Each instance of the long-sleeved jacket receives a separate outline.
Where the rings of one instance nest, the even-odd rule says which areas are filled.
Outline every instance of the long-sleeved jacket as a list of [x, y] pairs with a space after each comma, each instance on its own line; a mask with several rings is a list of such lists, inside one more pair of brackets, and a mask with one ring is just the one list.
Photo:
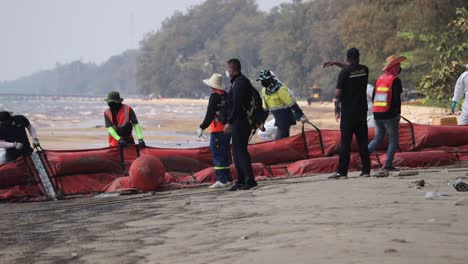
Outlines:
[[266, 110], [271, 111], [275, 118], [275, 126], [281, 127], [290, 126], [294, 119], [291, 110], [298, 114], [301, 117], [303, 113], [299, 106], [298, 106], [292, 93], [286, 86], [282, 86], [275, 92], [271, 94], [267, 94], [266, 87], [262, 89], [263, 104], [263, 108]]
[[210, 95], [210, 96], [208, 105], [204, 120], [200, 126], [200, 128], [204, 130], [209, 126], [210, 126], [210, 132], [220, 132], [224, 131], [224, 125], [220, 122], [219, 121], [218, 117], [220, 113], [220, 105], [222, 101], [222, 95], [218, 93], [214, 92]]
[[241, 73], [231, 78], [231, 88], [228, 93], [228, 123], [232, 124], [237, 121], [247, 121], [247, 116], [245, 110], [249, 108], [249, 106], [252, 96], [252, 87], [249, 79]]

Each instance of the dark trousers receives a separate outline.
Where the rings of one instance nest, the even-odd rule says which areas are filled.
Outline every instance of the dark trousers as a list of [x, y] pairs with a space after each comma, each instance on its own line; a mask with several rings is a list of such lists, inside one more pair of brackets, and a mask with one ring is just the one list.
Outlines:
[[216, 176], [217, 181], [224, 183], [228, 181], [232, 181], [230, 174], [230, 165], [231, 161], [230, 150], [230, 146], [231, 134], [226, 134], [223, 132], [212, 132], [210, 138], [210, 150], [212, 154]]
[[287, 126], [279, 126], [277, 127], [277, 131], [275, 137], [276, 140], [288, 137], [290, 136], [290, 125], [285, 125]]
[[347, 175], [350, 159], [350, 155], [352, 140], [353, 135], [355, 135], [358, 143], [360, 156], [362, 163], [362, 173], [366, 174], [370, 173], [370, 160], [368, 148], [368, 132], [367, 121], [366, 119], [356, 120], [350, 120], [342, 119], [340, 124], [341, 136], [341, 147], [339, 159], [339, 163], [337, 172], [343, 175]]
[[20, 157], [23, 156], [27, 156], [31, 155], [32, 151], [32, 149], [30, 150], [26, 149], [18, 150], [16, 148], [12, 148], [10, 149], [6, 149], [5, 154], [5, 158], [6, 162], [9, 162], [14, 161]]
[[233, 155], [234, 163], [236, 168], [237, 174], [237, 184], [240, 185], [248, 184], [250, 185], [256, 183], [253, 175], [251, 162], [251, 158], [247, 148], [250, 135], [252, 130], [246, 119], [241, 119], [235, 121], [232, 125], [232, 135]]

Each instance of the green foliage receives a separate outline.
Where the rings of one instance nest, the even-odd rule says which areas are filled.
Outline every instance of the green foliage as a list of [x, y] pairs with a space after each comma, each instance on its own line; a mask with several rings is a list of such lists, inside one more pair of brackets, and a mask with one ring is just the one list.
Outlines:
[[323, 62], [331, 60], [345, 61], [346, 48], [357, 47], [361, 52], [361, 63], [370, 67], [370, 84], [380, 75], [387, 57], [393, 54], [401, 54], [409, 59], [402, 64], [403, 71], [401, 77], [404, 88], [417, 88], [435, 100], [448, 101], [457, 77], [461, 71], [460, 63], [468, 58], [467, 54], [466, 9], [455, 9], [466, 6], [466, 0], [320, 0], [308, 1], [294, 0], [276, 7], [269, 12], [259, 11], [255, 0], [207, 0], [183, 12], [176, 12], [164, 21], [158, 31], [148, 33], [141, 42], [139, 51], [132, 51], [110, 58], [103, 66], [78, 62], [57, 66], [55, 70], [42, 72], [14, 82], [0, 83], [0, 91], [29, 91], [47, 93], [70, 93], [105, 94], [107, 90], [116, 89], [126, 94], [137, 92], [144, 95], [152, 94], [167, 97], [202, 97], [210, 93], [201, 80], [209, 77], [213, 72], [224, 73], [226, 61], [234, 56], [241, 60], [244, 73], [254, 81], [261, 69], [272, 69], [282, 81], [300, 97], [308, 96], [314, 83], [320, 87], [325, 98], [330, 98], [334, 92], [339, 68], [322, 69]]
[[371, 73], [370, 83], [374, 81], [380, 74], [386, 58], [395, 52], [409, 57], [403, 65], [403, 83], [406, 88], [415, 87], [423, 75], [430, 71], [433, 63], [438, 64], [434, 51], [430, 48], [440, 33], [446, 30], [445, 25], [455, 17], [455, 8], [462, 6], [466, 0], [447, 0], [443, 1], [423, 0], [351, 0], [347, 1], [335, 0], [295, 1], [275, 7], [268, 13], [263, 13], [257, 10], [255, 1], [247, 0], [218, 1], [209, 0], [185, 13], [177, 13], [166, 21], [158, 32], [150, 34], [142, 42], [137, 72], [137, 79], [141, 93], [153, 93], [164, 96], [183, 96], [198, 97], [208, 93], [199, 80], [207, 77], [213, 72], [224, 72], [225, 61], [232, 57], [238, 57], [243, 62], [243, 72], [254, 80], [260, 69], [272, 69], [282, 81], [300, 96], [307, 96], [310, 92], [310, 87], [316, 82], [322, 89], [325, 97], [329, 97], [333, 94], [338, 70], [323, 70], [322, 63], [328, 60], [344, 60], [344, 53], [347, 48], [354, 46], [361, 50], [361, 62], [369, 66]]
[[463, 72], [465, 67], [463, 61], [467, 59], [468, 51], [468, 12], [466, 8], [461, 8], [456, 11], [457, 16], [453, 21], [449, 23], [447, 29], [436, 37], [429, 47], [434, 51], [435, 57], [431, 70], [428, 74], [424, 75], [418, 85], [418, 89], [429, 97], [440, 102], [448, 102], [453, 94], [454, 89], [454, 85], [459, 75]]
[[224, 1], [212, 0], [207, 0], [203, 4], [193, 7], [185, 14], [178, 12], [164, 22], [161, 28], [158, 32], [149, 35], [141, 42], [141, 54], [138, 60], [137, 79], [142, 93], [152, 93], [165, 97], [199, 97], [207, 93], [208, 89], [202, 84], [201, 80], [208, 77], [214, 72], [224, 72], [224, 62], [231, 57], [239, 57], [243, 62], [243, 66], [247, 71], [259, 64], [258, 54], [257, 50], [260, 42], [256, 35], [264, 30], [262, 15], [258, 12], [255, 1], [249, 0]]

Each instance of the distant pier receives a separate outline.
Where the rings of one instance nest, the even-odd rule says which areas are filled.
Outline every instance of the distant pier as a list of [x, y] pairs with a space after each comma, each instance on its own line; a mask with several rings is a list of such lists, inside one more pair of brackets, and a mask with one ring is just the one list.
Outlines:
[[29, 101], [33, 100], [42, 101], [65, 101], [69, 100], [80, 101], [102, 101], [102, 97], [89, 95], [82, 95], [76, 94], [72, 95], [68, 94], [58, 95], [57, 94], [51, 95], [26, 94], [16, 93], [0, 93], [0, 102], [5, 101]]

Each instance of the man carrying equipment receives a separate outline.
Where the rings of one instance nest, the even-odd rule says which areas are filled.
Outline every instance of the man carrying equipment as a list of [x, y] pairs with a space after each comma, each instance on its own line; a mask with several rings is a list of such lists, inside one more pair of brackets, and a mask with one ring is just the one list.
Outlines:
[[26, 131], [27, 129], [33, 140], [33, 147], [40, 147], [40, 145], [36, 132], [34, 128], [26, 117], [22, 115], [10, 115], [12, 113], [5, 110], [0, 110], [0, 147], [6, 149], [5, 158], [7, 162], [16, 160], [19, 157], [23, 155], [30, 155], [33, 150], [31, 147]]

